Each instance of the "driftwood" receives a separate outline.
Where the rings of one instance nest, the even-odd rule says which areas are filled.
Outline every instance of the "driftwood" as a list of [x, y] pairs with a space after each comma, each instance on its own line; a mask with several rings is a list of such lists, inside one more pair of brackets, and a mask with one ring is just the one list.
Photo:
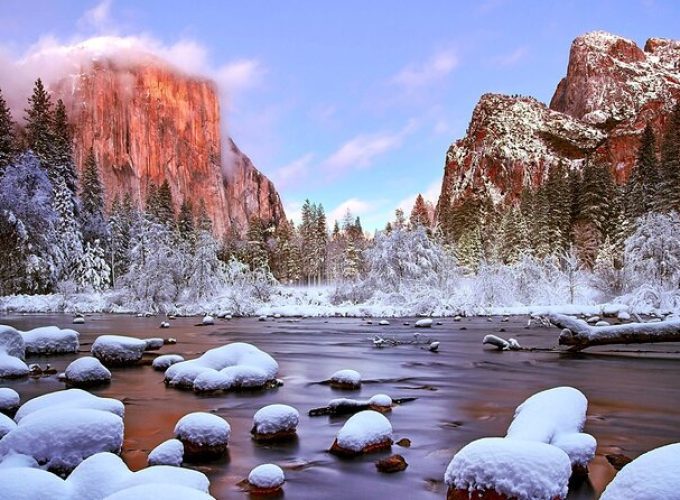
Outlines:
[[665, 321], [652, 323], [631, 323], [609, 326], [591, 326], [584, 321], [570, 316], [559, 314], [551, 314], [549, 318], [552, 324], [563, 329], [559, 337], [559, 345], [570, 346], [569, 351], [578, 351], [593, 346], [615, 344], [628, 344], [670, 342], [680, 342], [680, 320]]
[[[341, 401], [337, 404], [329, 406], [311, 409], [307, 414], [312, 417], [328, 415], [332, 416], [354, 414], [370, 408], [368, 401], [363, 401], [347, 399]], [[405, 398], [393, 399], [392, 402], [394, 405], [398, 405], [418, 399], [414, 397], [407, 397]]]

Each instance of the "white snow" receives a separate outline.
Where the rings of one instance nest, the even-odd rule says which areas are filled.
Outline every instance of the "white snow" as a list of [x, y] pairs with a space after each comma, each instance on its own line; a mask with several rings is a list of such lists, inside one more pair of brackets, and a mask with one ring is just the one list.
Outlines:
[[102, 383], [107, 382], [111, 380], [111, 373], [97, 358], [91, 357], [82, 357], [69, 364], [65, 371], [66, 381], [75, 385], [84, 385]]
[[290, 406], [281, 404], [273, 404], [264, 407], [257, 411], [253, 418], [253, 428], [256, 433], [261, 434], [272, 434], [285, 431], [295, 431], [299, 422], [299, 414], [298, 410]]
[[285, 480], [284, 472], [280, 467], [274, 464], [263, 464], [254, 468], [250, 473], [248, 477], [248, 481], [253, 487], [264, 489], [273, 489], [281, 487]]
[[0, 413], [0, 439], [13, 430], [17, 427], [16, 423], [8, 416], [3, 413]]
[[164, 465], [179, 466], [183, 463], [184, 447], [182, 442], [177, 439], [169, 439], [160, 444], [149, 453], [148, 460], [149, 465]]
[[177, 423], [174, 430], [176, 438], [196, 445], [211, 446], [227, 445], [231, 432], [231, 427], [225, 419], [213, 414], [202, 412], [196, 412], [183, 416]]
[[184, 361], [184, 357], [180, 355], [176, 354], [168, 354], [159, 356], [153, 360], [152, 365], [153, 369], [160, 371], [164, 371], [170, 366], [177, 363]]
[[124, 404], [115, 399], [99, 397], [80, 389], [69, 389], [45, 394], [37, 397], [25, 403], [20, 407], [15, 416], [15, 421], [19, 422], [24, 418], [31, 414], [44, 410], [50, 411], [60, 409], [92, 409], [104, 411], [112, 413], [122, 418], [124, 415]]
[[29, 370], [28, 366], [20, 359], [2, 352], [0, 352], [0, 378], [15, 378], [25, 376], [28, 374]]
[[157, 350], [163, 347], [165, 341], [161, 338], [150, 338], [148, 339], [144, 339], [144, 340], [146, 344], [145, 350], [154, 351], [152, 350]]
[[680, 443], [674, 443], [652, 450], [640, 456], [622, 468], [602, 494], [601, 500], [625, 500], [629, 499], [642, 500], [672, 499], [677, 498], [680, 493]]
[[24, 467], [4, 467], [0, 469], [0, 486], [3, 498], [15, 500], [50, 500], [59, 499], [71, 500], [70, 489], [64, 480], [56, 475], [46, 471], [39, 469]]
[[391, 407], [393, 402], [390, 396], [383, 394], [376, 394], [369, 399], [368, 402], [369, 405], [380, 407]]
[[22, 333], [25, 343], [25, 351], [27, 355], [34, 354], [46, 355], [64, 353], [72, 353], [77, 352], [79, 345], [79, 332], [69, 329], [61, 329], [56, 326], [46, 326], [33, 329]]
[[23, 360], [25, 355], [25, 344], [24, 339], [20, 332], [12, 327], [7, 325], [0, 325], [0, 352]]
[[360, 386], [362, 379], [360, 373], [354, 370], [348, 369], [345, 369], [334, 372], [329, 379], [331, 383], [344, 384], [354, 386]]
[[378, 412], [371, 410], [365, 410], [350, 417], [338, 433], [336, 437], [337, 443], [342, 449], [352, 451], [358, 453], [368, 446], [378, 444], [392, 439], [392, 427], [388, 419]]
[[571, 470], [571, 463], [566, 453], [556, 447], [539, 442], [499, 438], [484, 438], [472, 442], [461, 449], [454, 457], [446, 469], [445, 482], [450, 488], [467, 490], [471, 492], [477, 490], [494, 490], [499, 493], [518, 500], [550, 500], [566, 498]]
[[588, 402], [584, 395], [576, 389], [571, 387], [558, 387], [537, 393], [527, 399], [516, 409], [514, 418], [507, 432], [507, 439], [537, 441], [553, 445], [562, 449], [569, 455], [572, 464], [576, 465], [587, 466], [594, 456], [596, 447], [596, 440], [591, 436], [582, 432], [585, 421]]
[[20, 403], [20, 397], [18, 393], [14, 390], [10, 388], [0, 388], [0, 412], [4, 413], [10, 411], [14, 410], [18, 408]]
[[382, 326], [388, 326], [390, 324], [388, 320], [381, 320], [380, 322], [379, 320], [379, 325]]
[[427, 318], [416, 321], [415, 326], [415, 327], [424, 328], [428, 328], [432, 326], [433, 322], [434, 321], [430, 318]]
[[85, 318], [81, 316], [78, 316], [74, 318], [72, 322], [74, 324], [84, 324], [85, 322]]
[[278, 364], [270, 355], [247, 343], [234, 343], [209, 350], [197, 359], [180, 362], [172, 365], [165, 371], [165, 380], [171, 386], [176, 386], [192, 388], [198, 391], [237, 389], [241, 387], [250, 388], [263, 386], [267, 381], [275, 379], [278, 372]]
[[184, 486], [154, 483], [140, 485], [119, 491], [105, 498], [104, 500], [158, 500], [160, 497], [164, 500], [214, 500], [214, 497], [206, 493], [190, 488]]
[[213, 317], [209, 315], [205, 315], [202, 320], [202, 325], [208, 326], [209, 325], [214, 325], [215, 321]]
[[133, 364], [141, 360], [143, 353], [146, 349], [147, 345], [146, 341], [134, 337], [115, 335], [103, 335], [98, 337], [94, 342], [91, 349], [92, 355], [101, 360], [104, 364], [117, 365]]

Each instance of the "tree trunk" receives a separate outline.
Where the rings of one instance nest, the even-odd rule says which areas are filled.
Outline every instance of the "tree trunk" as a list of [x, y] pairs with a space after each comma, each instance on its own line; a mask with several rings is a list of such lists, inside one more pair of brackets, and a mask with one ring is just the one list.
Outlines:
[[578, 351], [593, 346], [615, 344], [630, 344], [664, 342], [680, 342], [680, 320], [666, 321], [651, 323], [631, 323], [609, 326], [592, 326], [582, 320], [562, 314], [551, 314], [548, 318], [552, 324], [563, 329], [559, 337], [559, 344], [569, 346], [571, 351]]

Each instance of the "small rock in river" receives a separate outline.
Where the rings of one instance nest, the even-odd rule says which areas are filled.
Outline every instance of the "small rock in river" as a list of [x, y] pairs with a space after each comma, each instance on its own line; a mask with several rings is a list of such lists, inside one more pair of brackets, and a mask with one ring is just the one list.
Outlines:
[[405, 460], [401, 455], [395, 454], [384, 459], [377, 461], [376, 464], [378, 471], [385, 473], [390, 473], [399, 472], [404, 470], [409, 466]]

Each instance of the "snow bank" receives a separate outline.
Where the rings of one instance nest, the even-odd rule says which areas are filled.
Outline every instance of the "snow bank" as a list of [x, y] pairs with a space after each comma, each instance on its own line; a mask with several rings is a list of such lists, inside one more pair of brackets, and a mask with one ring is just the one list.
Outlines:
[[61, 329], [56, 326], [46, 326], [33, 329], [22, 333], [25, 343], [25, 351], [27, 355], [46, 355], [77, 352], [79, 347], [79, 332], [69, 329]]
[[647, 500], [678, 498], [680, 491], [680, 443], [664, 446], [645, 453], [625, 466], [621, 470], [607, 487], [601, 496], [601, 500], [623, 500], [628, 499]]
[[269, 381], [275, 379], [278, 372], [278, 364], [270, 355], [247, 343], [234, 343], [209, 350], [199, 358], [174, 364], [165, 371], [165, 380], [168, 385], [173, 386], [193, 389], [197, 391], [210, 391], [262, 387]]
[[13, 430], [17, 427], [16, 423], [8, 416], [3, 413], [0, 413], [0, 439]]
[[263, 464], [254, 468], [250, 473], [248, 477], [248, 482], [258, 490], [272, 492], [281, 488], [285, 480], [285, 477], [282, 469], [274, 464]]
[[256, 412], [253, 418], [253, 426], [251, 432], [256, 439], [262, 439], [273, 438], [277, 436], [286, 437], [295, 434], [299, 421], [299, 411], [290, 406], [281, 404], [273, 404], [262, 408]]
[[22, 419], [33, 413], [45, 410], [70, 409], [90, 409], [99, 410], [111, 413], [122, 418], [124, 415], [124, 404], [115, 399], [99, 397], [83, 390], [74, 388], [42, 395], [30, 400], [22, 405], [17, 412], [14, 420], [20, 423]]
[[0, 352], [10, 356], [18, 358], [23, 360], [25, 356], [25, 344], [24, 339], [20, 332], [12, 327], [7, 325], [0, 325]]
[[214, 497], [206, 493], [182, 486], [153, 483], [151, 484], [145, 484], [122, 490], [107, 497], [103, 500], [156, 500], [160, 498], [167, 500], [214, 500]]
[[484, 438], [472, 442], [460, 450], [454, 457], [447, 467], [444, 480], [450, 489], [470, 492], [494, 491], [509, 498], [520, 500], [550, 500], [566, 498], [571, 470], [570, 460], [566, 453], [556, 447], [539, 442], [499, 438]]
[[587, 467], [588, 463], [593, 459], [596, 447], [596, 440], [590, 435], [581, 432], [585, 423], [588, 402], [585, 396], [575, 388], [569, 387], [559, 387], [540, 392], [530, 397], [516, 408], [514, 419], [507, 432], [507, 439], [537, 441], [553, 445], [563, 450], [569, 455], [572, 465], [580, 467]]
[[174, 430], [175, 437], [182, 442], [184, 449], [184, 456], [187, 461], [202, 461], [217, 458], [225, 453], [231, 433], [231, 427], [225, 419], [213, 414], [201, 412], [196, 412], [184, 416], [177, 423]]
[[392, 443], [392, 427], [388, 419], [380, 413], [372, 410], [365, 410], [350, 417], [338, 433], [335, 440], [331, 452], [356, 454], [365, 453], [390, 447]]
[[19, 408], [20, 404], [20, 397], [18, 393], [14, 390], [10, 388], [0, 388], [0, 413], [11, 415]]
[[28, 375], [29, 369], [27, 365], [20, 359], [9, 355], [5, 353], [0, 352], [0, 378], [19, 378]]
[[65, 371], [66, 383], [77, 386], [91, 386], [106, 383], [111, 381], [111, 373], [97, 358], [91, 357], [84, 357], [76, 360], [69, 364]]
[[62, 499], [69, 500], [72, 498], [70, 489], [66, 482], [56, 475], [46, 471], [39, 469], [24, 467], [0, 468], [0, 489], [3, 498], [14, 500], [47, 500]]
[[169, 439], [160, 444], [149, 453], [148, 460], [149, 465], [162, 465], [179, 466], [183, 463], [184, 447], [182, 442], [177, 439]]
[[167, 368], [174, 364], [184, 361], [184, 357], [180, 355], [176, 354], [168, 354], [159, 356], [153, 360], [152, 364], [153, 370], [163, 371], [167, 370]]
[[331, 386], [346, 389], [358, 389], [361, 385], [361, 376], [359, 372], [349, 369], [345, 369], [337, 371], [331, 375], [330, 379], [329, 379]]
[[91, 349], [92, 354], [106, 365], [117, 366], [134, 364], [140, 361], [147, 346], [147, 341], [132, 337], [116, 335], [105, 335], [97, 337]]

